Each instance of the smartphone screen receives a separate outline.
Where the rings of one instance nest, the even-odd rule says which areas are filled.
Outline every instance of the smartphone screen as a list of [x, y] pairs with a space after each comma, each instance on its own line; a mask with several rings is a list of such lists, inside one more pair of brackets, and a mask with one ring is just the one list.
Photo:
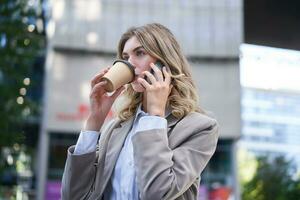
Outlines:
[[155, 64], [160, 70], [162, 70], [163, 64], [162, 62], [158, 60]]
[[[162, 72], [162, 69], [163, 65], [161, 61], [160, 62], [159, 60], [155, 62], [155, 64]], [[150, 72], [154, 75], [154, 72], [152, 68]]]

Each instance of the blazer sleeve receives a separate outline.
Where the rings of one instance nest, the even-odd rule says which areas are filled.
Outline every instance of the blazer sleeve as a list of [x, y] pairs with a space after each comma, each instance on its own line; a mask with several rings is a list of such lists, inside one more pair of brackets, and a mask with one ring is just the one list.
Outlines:
[[93, 185], [96, 171], [96, 151], [85, 154], [79, 155], [75, 155], [73, 154], [75, 146], [71, 146], [68, 150], [68, 153], [62, 180], [62, 190], [61, 192], [62, 196], [62, 200], [67, 200], [76, 199], [80, 200], [85, 198], [89, 193]]
[[61, 192], [62, 200], [80, 200], [85, 199], [93, 192], [95, 184], [96, 173], [101, 173], [103, 165], [101, 165], [101, 159], [104, 155], [106, 150], [106, 145], [110, 136], [111, 131], [118, 121], [114, 119], [105, 124], [100, 131], [100, 139], [99, 144], [96, 150], [92, 152], [84, 154], [78, 155], [74, 154], [75, 145], [70, 147], [69, 147], [62, 180], [62, 188]]
[[[157, 129], [140, 132], [134, 135], [133, 139], [135, 166], [140, 196], [142, 200], [159, 199], [175, 199], [186, 192], [196, 193], [191, 186], [198, 178], [215, 151], [218, 138], [218, 126], [215, 120], [197, 113], [184, 118], [173, 130], [168, 140], [167, 130]], [[174, 137], [181, 142], [172, 149], [170, 147], [169, 141], [172, 141], [170, 137]], [[195, 194], [186, 194], [189, 196], [195, 196]]]

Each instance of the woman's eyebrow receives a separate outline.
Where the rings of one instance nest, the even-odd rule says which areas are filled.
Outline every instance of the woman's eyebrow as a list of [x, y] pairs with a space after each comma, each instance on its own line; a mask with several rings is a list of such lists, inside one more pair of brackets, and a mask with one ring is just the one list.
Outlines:
[[[144, 49], [143, 46], [137, 46], [139, 47], [135, 47], [132, 51], [134, 52], [142, 48]], [[122, 55], [128, 55], [128, 53], [126, 52], [122, 52]]]
[[143, 46], [139, 46], [135, 48], [134, 47], [133, 52], [134, 52], [140, 49], [144, 49]]

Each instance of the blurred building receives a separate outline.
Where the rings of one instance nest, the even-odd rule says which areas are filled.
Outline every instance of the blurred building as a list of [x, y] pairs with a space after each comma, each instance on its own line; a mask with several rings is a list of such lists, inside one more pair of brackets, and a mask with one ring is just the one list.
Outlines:
[[239, 146], [248, 150], [258, 155], [283, 155], [288, 159], [292, 159], [300, 172], [300, 109], [300, 81], [299, 77], [300, 71], [300, 51], [291, 50], [244, 44], [241, 47], [241, 75], [242, 93], [241, 98], [242, 110], [241, 114], [242, 118], [242, 137]]
[[67, 147], [75, 143], [88, 113], [88, 99], [90, 87], [89, 80], [100, 70], [113, 62], [116, 54], [117, 43], [122, 33], [130, 27], [152, 22], [158, 22], [164, 24], [174, 33], [193, 67], [192, 72], [200, 93], [201, 106], [207, 110], [211, 110], [220, 124], [220, 137], [218, 146], [215, 154], [202, 175], [199, 199], [215, 199], [230, 195], [239, 200], [236, 173], [235, 144], [240, 135], [240, 94], [239, 61], [239, 47], [243, 40], [242, 5], [242, 0], [205, 0], [183, 1], [117, 0], [56, 0], [51, 2], [51, 16], [48, 26], [49, 45], [46, 64], [45, 94], [44, 103], [44, 114], [39, 144], [40, 172], [38, 178], [38, 199], [59, 199], [60, 183], [67, 152]]
[[300, 94], [275, 91], [270, 91], [259, 89], [247, 88], [243, 88], [242, 97], [242, 120], [243, 124], [242, 133], [243, 133], [242, 140], [242, 146], [259, 155], [264, 154], [280, 154], [292, 159], [298, 164], [298, 168], [300, 169], [300, 147]]

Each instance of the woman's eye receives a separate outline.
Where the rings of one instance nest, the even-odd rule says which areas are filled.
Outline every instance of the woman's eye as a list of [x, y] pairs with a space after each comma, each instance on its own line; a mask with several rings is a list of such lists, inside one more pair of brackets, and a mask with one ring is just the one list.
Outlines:
[[130, 59], [126, 56], [123, 56], [123, 60], [129, 61], [127, 60]]
[[136, 54], [138, 56], [142, 56], [146, 54], [142, 51], [137, 51]]

